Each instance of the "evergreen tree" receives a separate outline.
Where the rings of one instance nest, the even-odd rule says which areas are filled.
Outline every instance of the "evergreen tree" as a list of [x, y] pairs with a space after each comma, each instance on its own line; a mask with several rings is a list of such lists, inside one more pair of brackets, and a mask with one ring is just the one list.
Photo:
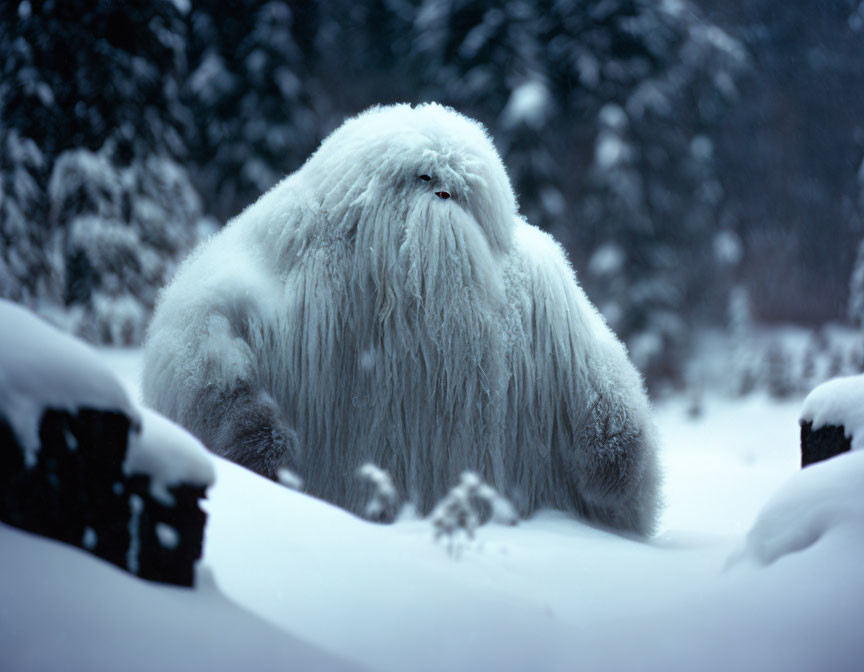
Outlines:
[[184, 93], [194, 120], [190, 142], [195, 182], [202, 194], [206, 194], [208, 211], [224, 222], [252, 202], [287, 173], [298, 167], [319, 141], [318, 120], [310, 101], [304, 56], [297, 44], [296, 33], [305, 27], [295, 25], [295, 14], [290, 3], [275, 1], [264, 4], [250, 0], [200, 0], [195, 2], [189, 16], [190, 30], [189, 49], [190, 77]]
[[716, 173], [711, 135], [735, 97], [734, 79], [746, 60], [738, 43], [701, 18], [690, 4], [661, 5], [637, 0], [616, 0], [590, 5], [574, 0], [534, 3], [514, 2], [499, 6], [477, 0], [428, 1], [422, 5], [415, 21], [416, 55], [429, 98], [439, 94], [445, 101], [488, 123], [505, 157], [524, 212], [532, 222], [553, 231], [576, 256], [577, 267], [595, 267], [589, 252], [615, 250], [622, 261], [613, 279], [605, 269], [599, 277], [583, 277], [590, 297], [606, 308], [615, 329], [627, 340], [638, 363], [649, 377], [677, 375], [686, 340], [683, 314], [703, 299], [712, 280], [712, 239], [718, 229], [723, 209], [723, 189]]
[[299, 0], [161, 0], [132, 4], [111, 0], [14, 0], [0, 5], [0, 294], [56, 314], [97, 340], [137, 340], [156, 291], [207, 225], [203, 211], [224, 222], [298, 165], [342, 119], [374, 103], [440, 101], [484, 122], [507, 164], [523, 212], [531, 222], [552, 231], [573, 256], [585, 288], [621, 336], [649, 379], [678, 377], [689, 334], [702, 318], [721, 323], [733, 281], [749, 286], [754, 313], [762, 319], [828, 319], [846, 313], [857, 325], [864, 325], [861, 175], [863, 101], [847, 93], [861, 88], [864, 17], [859, 0], [789, 6], [778, 12], [774, 0], [652, 2], [648, 0], [508, 0], [394, 0], [306, 2]]
[[[562, 16], [553, 25], [575, 24], [580, 47], [563, 47], [576, 39], [560, 33], [549, 43], [574, 54], [554, 70], [557, 81], [568, 78], [581, 84], [568, 94], [568, 106], [596, 118], [593, 151], [578, 210], [579, 249], [604, 249], [612, 244], [622, 251], [622, 277], [613, 285], [589, 274], [584, 280], [590, 295], [602, 305], [614, 300], [617, 331], [625, 337], [638, 364], [649, 379], [678, 377], [689, 334], [684, 315], [694, 316], [712, 284], [726, 277], [715, 264], [711, 239], [722, 225], [723, 189], [714, 164], [712, 133], [716, 131], [722, 110], [735, 102], [734, 79], [745, 60], [738, 43], [700, 18], [684, 4], [675, 7], [624, 0], [607, 3], [574, 17]], [[576, 13], [575, 3], [566, 9]]]
[[858, 327], [864, 329], [864, 239], [859, 243], [850, 280], [848, 310], [848, 318]]
[[47, 221], [47, 208], [43, 192], [47, 160], [37, 144], [31, 138], [22, 138], [17, 130], [0, 125], [0, 296], [32, 305], [40, 298], [59, 299], [59, 261], [53, 257], [49, 248], [47, 227], [39, 224]]
[[0, 267], [0, 293], [32, 305], [95, 341], [132, 343], [140, 340], [157, 289], [168, 280], [175, 264], [197, 240], [202, 225], [200, 205], [184, 171], [175, 160], [184, 156], [183, 127], [184, 109], [179, 100], [179, 81], [184, 73], [185, 36], [183, 20], [174, 3], [164, 0], [141, 4], [88, 0], [76, 3], [23, 1], [4, 4], [0, 10], [0, 60], [4, 73], [0, 88], [0, 143], [5, 150], [0, 161], [0, 239], [4, 242]]
[[862, 235], [859, 172], [864, 145], [861, 120], [864, 115], [864, 98], [856, 93], [864, 89], [864, 27], [859, 0], [780, 4], [774, 0], [729, 0], [721, 3], [699, 0], [718, 23], [735, 32], [746, 46], [753, 64], [737, 81], [742, 103], [729, 109], [716, 150], [718, 167], [723, 177], [727, 203], [740, 226], [745, 253], [740, 272], [752, 291], [754, 311], [763, 320], [816, 324], [841, 317], [849, 305], [847, 293], [856, 247]]
[[795, 391], [794, 378], [791, 371], [791, 358], [780, 339], [777, 339], [769, 345], [764, 359], [765, 373], [765, 383], [769, 394], [773, 397], [779, 399], [787, 398]]
[[1, 106], [3, 126], [37, 142], [44, 155], [56, 158], [63, 150], [82, 147], [95, 152], [111, 135], [125, 141], [127, 156], [157, 149], [182, 154], [182, 143], [178, 131], [179, 119], [172, 118], [184, 53], [182, 17], [170, 0], [130, 4], [117, 1], [83, 0], [74, 3], [51, 0], [22, 0], [3, 3], [0, 14], [3, 31], [0, 45], [3, 73]]
[[732, 388], [733, 393], [742, 396], [750, 393], [756, 387], [758, 363], [754, 361], [753, 325], [748, 288], [739, 285], [733, 288], [729, 295], [727, 332], [731, 349], [731, 360]]
[[117, 165], [116, 150], [109, 141], [98, 153], [83, 149], [65, 151], [55, 161], [48, 188], [49, 221], [56, 247], [62, 250], [64, 260], [63, 315], [54, 314], [55, 321], [66, 322], [68, 328], [95, 342], [123, 344], [140, 344], [158, 291], [171, 277], [179, 262], [189, 250], [215, 228], [202, 214], [200, 199], [183, 168], [165, 155], [150, 154], [134, 158], [126, 165]]
[[417, 0], [369, 0], [362, 2], [347, 0], [334, 0], [315, 5], [315, 18], [307, 17], [307, 21], [316, 28], [314, 58], [306, 60], [310, 68], [310, 85], [316, 99], [323, 106], [321, 125], [325, 132], [339, 125], [346, 116], [355, 114], [373, 105], [416, 101], [420, 84], [409, 69], [412, 54], [419, 46], [412, 39], [411, 25], [417, 10]]
[[420, 6], [413, 27], [415, 48], [413, 61], [422, 82], [421, 98], [446, 103], [484, 122], [490, 130], [506, 163], [523, 212], [531, 222], [546, 227], [566, 221], [567, 202], [564, 196], [567, 181], [561, 156], [567, 153], [567, 134], [557, 133], [553, 124], [561, 121], [546, 79], [546, 67], [541, 39], [542, 7], [527, 2], [491, 3], [480, 0], [428, 0]]

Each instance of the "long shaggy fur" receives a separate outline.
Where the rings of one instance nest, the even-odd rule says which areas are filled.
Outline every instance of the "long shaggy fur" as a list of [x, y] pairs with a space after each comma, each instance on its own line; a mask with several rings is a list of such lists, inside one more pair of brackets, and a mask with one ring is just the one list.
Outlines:
[[148, 335], [143, 380], [145, 402], [191, 430], [214, 451], [272, 478], [281, 465], [299, 472], [309, 492], [359, 513], [366, 493], [355, 472], [367, 461], [389, 471], [401, 493], [427, 513], [468, 468], [510, 497], [523, 516], [540, 507], [557, 507], [620, 529], [647, 534], [655, 527], [659, 483], [655, 434], [643, 385], [624, 349], [583, 293], [560, 247], [549, 236], [521, 219], [505, 169], [482, 126], [449, 109], [434, 105], [376, 107], [337, 128], [300, 170], [284, 179], [194, 253], [162, 295]]

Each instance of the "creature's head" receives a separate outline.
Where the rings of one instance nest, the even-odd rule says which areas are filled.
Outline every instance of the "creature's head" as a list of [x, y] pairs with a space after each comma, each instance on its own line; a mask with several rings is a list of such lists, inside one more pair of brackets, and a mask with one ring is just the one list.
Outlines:
[[[353, 232], [358, 228], [375, 228], [379, 239], [383, 235], [410, 237], [412, 227], [435, 227], [436, 221], [460, 228], [475, 229], [493, 254], [503, 252], [510, 247], [517, 206], [505, 169], [483, 126], [447, 107], [432, 103], [414, 107], [404, 104], [373, 108], [347, 121], [327, 138], [303, 168], [307, 183], [318, 194], [323, 208], [329, 215], [331, 225]], [[474, 241], [478, 236], [468, 230], [465, 235]]]

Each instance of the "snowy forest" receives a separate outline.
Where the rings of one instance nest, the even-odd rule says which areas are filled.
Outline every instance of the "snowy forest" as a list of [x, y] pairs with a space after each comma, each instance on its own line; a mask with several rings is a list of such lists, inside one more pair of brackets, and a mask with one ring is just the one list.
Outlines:
[[827, 323], [859, 329], [864, 321], [864, 168], [864, 67], [864, 6], [853, 0], [812, 3], [606, 0], [547, 0], [496, 3], [477, 0], [272, 2], [188, 0], [44, 2], [3, 2], [0, 22], [0, 296], [28, 305], [71, 332], [97, 344], [139, 345], [159, 291], [191, 248], [304, 162], [324, 137], [347, 117], [377, 103], [439, 101], [485, 123], [502, 155], [527, 220], [552, 233], [565, 246], [585, 290], [621, 338], [652, 388], [703, 384], [687, 363], [698, 357], [698, 334], [713, 333], [730, 348], [733, 370], [725, 372], [730, 389], [806, 390], [817, 379], [861, 370], [864, 358], [858, 338], [836, 336]]
[[452, 670], [855, 671], [864, 658], [864, 216], [864, 1], [702, 0], [6, 0], [0, 6], [0, 668], [19, 671]]

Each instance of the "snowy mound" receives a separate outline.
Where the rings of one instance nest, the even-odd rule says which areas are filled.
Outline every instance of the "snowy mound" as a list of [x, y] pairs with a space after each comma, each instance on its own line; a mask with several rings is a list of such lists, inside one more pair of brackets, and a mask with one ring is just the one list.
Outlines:
[[109, 409], [127, 414], [135, 426], [139, 424], [138, 414], [133, 408], [123, 388], [94, 351], [79, 341], [64, 334], [20, 306], [5, 300], [0, 300], [0, 377], [0, 414], [7, 418], [25, 449], [28, 464], [33, 464], [39, 443], [38, 428], [44, 409], [51, 408], [72, 411], [79, 408]]
[[733, 558], [733, 562], [748, 559], [760, 565], [768, 565], [787, 555], [808, 549], [827, 537], [842, 532], [854, 534], [858, 543], [853, 554], [858, 558], [864, 550], [864, 451], [821, 462], [797, 473], [764, 507], [746, 538], [744, 546]]
[[802, 423], [811, 423], [814, 431], [827, 426], [845, 427], [845, 437], [850, 438], [852, 451], [864, 448], [864, 375], [833, 379], [815, 388], [804, 401], [800, 417]]

